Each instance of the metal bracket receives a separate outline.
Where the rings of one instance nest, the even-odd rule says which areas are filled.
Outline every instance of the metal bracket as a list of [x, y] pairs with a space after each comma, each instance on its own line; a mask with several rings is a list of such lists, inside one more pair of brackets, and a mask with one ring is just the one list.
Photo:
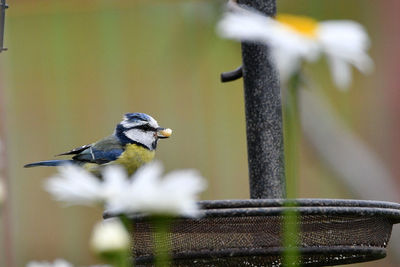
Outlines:
[[5, 11], [8, 7], [6, 0], [0, 0], [0, 53], [7, 50], [8, 49], [4, 47], [4, 35], [5, 17]]
[[243, 73], [242, 66], [241, 66], [236, 69], [232, 71], [226, 72], [221, 73], [221, 82], [228, 82], [236, 80], [243, 77]]

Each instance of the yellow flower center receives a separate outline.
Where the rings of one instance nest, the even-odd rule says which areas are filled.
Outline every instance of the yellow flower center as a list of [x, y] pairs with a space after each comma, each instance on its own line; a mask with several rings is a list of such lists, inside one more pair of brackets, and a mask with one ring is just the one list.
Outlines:
[[300, 34], [304, 35], [310, 38], [315, 38], [318, 26], [318, 22], [315, 20], [309, 17], [292, 15], [288, 14], [279, 14], [276, 16], [276, 20], [281, 23]]

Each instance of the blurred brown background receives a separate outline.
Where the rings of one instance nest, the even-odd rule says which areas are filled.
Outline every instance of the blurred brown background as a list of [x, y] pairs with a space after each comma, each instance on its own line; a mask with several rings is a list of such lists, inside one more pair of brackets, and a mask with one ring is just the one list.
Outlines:
[[[64, 258], [79, 266], [99, 263], [87, 246], [93, 224], [101, 219], [102, 210], [82, 207], [64, 207], [52, 200], [42, 187], [44, 180], [57, 170], [50, 168], [23, 169], [22, 165], [33, 161], [49, 159], [54, 155], [109, 135], [126, 112], [145, 112], [156, 118], [160, 125], [174, 129], [172, 138], [160, 142], [156, 157], [163, 162], [167, 171], [179, 168], [196, 168], [207, 178], [209, 186], [202, 199], [248, 198], [248, 183], [242, 81], [225, 84], [219, 83], [219, 73], [238, 67], [240, 63], [240, 44], [220, 39], [215, 33], [215, 25], [221, 14], [223, 1], [129, 0], [110, 1], [102, 0], [60, 1], [41, 0], [33, 1], [11, 1], [7, 12], [5, 44], [10, 50], [0, 54], [1, 141], [6, 145], [6, 170], [9, 182], [8, 203], [0, 217], [1, 227], [0, 266], [7, 266], [12, 258], [16, 266], [24, 266], [29, 260], [50, 260]], [[309, 67], [310, 77], [318, 86], [313, 89], [326, 96], [345, 123], [381, 158], [394, 178], [400, 177], [400, 160], [399, 74], [400, 60], [399, 1], [349, 0], [324, 1], [318, 0], [278, 0], [278, 11], [309, 15], [319, 20], [338, 19], [351, 19], [361, 22], [368, 29], [372, 42], [371, 54], [376, 64], [375, 74], [365, 77], [355, 71], [353, 86], [347, 94], [333, 88], [325, 60]], [[306, 139], [302, 144], [299, 197], [338, 198], [363, 198], [353, 194], [319, 158]], [[391, 253], [386, 259], [357, 266], [400, 266]]]

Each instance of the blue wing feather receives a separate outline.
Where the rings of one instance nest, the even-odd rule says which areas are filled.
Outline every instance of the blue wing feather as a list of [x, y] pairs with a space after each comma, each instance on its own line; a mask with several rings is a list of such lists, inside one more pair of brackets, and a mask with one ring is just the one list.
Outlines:
[[73, 157], [72, 159], [78, 161], [95, 163], [99, 164], [103, 164], [112, 161], [116, 160], [123, 152], [123, 149], [119, 149], [101, 150], [90, 148], [79, 154]]

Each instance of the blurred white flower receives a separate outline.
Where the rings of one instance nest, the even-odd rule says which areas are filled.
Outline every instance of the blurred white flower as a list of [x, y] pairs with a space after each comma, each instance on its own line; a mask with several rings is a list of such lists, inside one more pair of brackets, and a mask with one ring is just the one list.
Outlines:
[[130, 182], [128, 180], [122, 167], [116, 166], [108, 166], [102, 171], [103, 181], [84, 169], [78, 166], [70, 164], [58, 167], [59, 173], [48, 179], [45, 184], [45, 188], [56, 200], [65, 202], [71, 205], [86, 205], [103, 204], [126, 188]]
[[62, 259], [56, 259], [53, 263], [44, 261], [32, 261], [27, 264], [26, 267], [72, 267], [74, 266], [70, 263]]
[[91, 240], [91, 246], [94, 252], [99, 254], [106, 253], [125, 252], [129, 250], [130, 246], [130, 238], [129, 234], [125, 228], [122, 224], [119, 219], [113, 218], [112, 219], [108, 219], [95, 225], [92, 235]]
[[59, 173], [48, 180], [45, 185], [46, 190], [52, 194], [55, 199], [70, 204], [74, 204], [91, 205], [100, 203], [105, 205], [108, 212], [113, 214], [120, 213], [133, 213], [140, 212], [148, 214], [194, 216], [198, 214], [198, 208], [196, 202], [198, 194], [205, 189], [206, 184], [198, 172], [193, 170], [181, 170], [172, 172], [161, 178], [162, 168], [161, 163], [157, 162], [152, 162], [141, 167], [132, 177], [128, 177], [122, 167], [116, 166], [108, 166], [102, 172], [103, 181], [101, 180], [80, 167], [72, 165], [68, 165], [59, 167]]
[[87, 205], [91, 205], [103, 202], [104, 198], [102, 194], [102, 181], [82, 168], [72, 164], [58, 167], [59, 173], [48, 179], [45, 184], [45, 188], [56, 200], [65, 202], [72, 205], [76, 204]]
[[[72, 264], [63, 259], [57, 259], [52, 263], [53, 262], [41, 261], [32, 261], [27, 264], [26, 267], [74, 267]], [[93, 265], [90, 267], [111, 267], [113, 266], [107, 265]]]
[[240, 41], [249, 41], [267, 43], [271, 49], [271, 54], [275, 61], [283, 83], [286, 83], [294, 73], [298, 72], [303, 61], [315, 61], [323, 52], [327, 57], [335, 84], [341, 89], [349, 87], [351, 80], [351, 70], [350, 65], [354, 66], [362, 72], [367, 73], [371, 71], [373, 67], [373, 63], [367, 52], [369, 45], [369, 38], [363, 26], [353, 21], [332, 21], [318, 22], [309, 17], [290, 15], [277, 15], [275, 19], [265, 16], [260, 13], [242, 8], [235, 4], [231, 4], [229, 9], [218, 24], [217, 30], [220, 35], [226, 38], [234, 39]]
[[120, 194], [107, 203], [107, 210], [111, 213], [134, 213], [138, 212], [155, 215], [180, 215], [192, 217], [198, 215], [199, 210], [196, 202], [198, 194], [205, 189], [206, 183], [197, 171], [193, 170], [180, 170], [171, 172], [163, 177], [161, 177], [162, 171], [162, 165], [158, 162], [152, 162], [141, 167], [131, 178], [132, 182], [123, 194]]

